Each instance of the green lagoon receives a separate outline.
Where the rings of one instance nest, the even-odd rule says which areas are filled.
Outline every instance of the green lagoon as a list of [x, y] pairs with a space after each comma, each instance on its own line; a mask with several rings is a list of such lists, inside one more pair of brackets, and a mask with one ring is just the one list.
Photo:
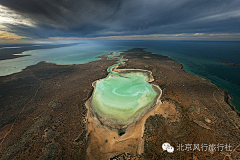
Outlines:
[[[147, 109], [152, 106], [154, 102], [156, 103], [157, 96], [159, 95], [153, 87], [154, 86], [148, 83], [150, 80], [151, 82], [150, 73], [145, 73], [149, 71], [137, 70], [116, 70], [117, 66], [124, 63], [125, 60], [119, 57], [118, 64], [109, 67], [108, 72], [109, 70], [109, 75], [104, 79], [97, 81], [95, 85], [95, 89], [92, 98], [92, 106], [95, 112], [102, 118], [113, 123], [124, 126], [136, 118], [143, 113]], [[110, 56], [110, 58], [114, 57], [115, 56]]]

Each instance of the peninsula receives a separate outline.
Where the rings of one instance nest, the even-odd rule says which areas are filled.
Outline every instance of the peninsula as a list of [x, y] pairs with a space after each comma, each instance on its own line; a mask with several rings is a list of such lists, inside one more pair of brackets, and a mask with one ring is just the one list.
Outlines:
[[[140, 48], [134, 48], [109, 58], [109, 55], [100, 56], [100, 60], [83, 64], [73, 65], [59, 65], [43, 62], [28, 67], [21, 72], [0, 78], [0, 159], [104, 159], [225, 159], [240, 159], [240, 118], [236, 111], [225, 101], [228, 92], [205, 79], [188, 73], [183, 70], [181, 64], [167, 57], [147, 52]], [[162, 149], [162, 145], [167, 142], [175, 148], [172, 154]], [[126, 99], [126, 106], [120, 99], [124, 96], [133, 96]], [[127, 61], [114, 66], [120, 58]], [[215, 145], [214, 149], [205, 148], [210, 144]], [[139, 107], [145, 100], [149, 100], [147, 104]], [[108, 93], [113, 93], [120, 94], [120, 98]], [[118, 79], [119, 76], [129, 77], [123, 80]], [[109, 90], [105, 91], [101, 86], [108, 86]], [[115, 102], [115, 107], [112, 112], [111, 104]], [[119, 75], [111, 75], [108, 71], [114, 72]], [[106, 103], [110, 108], [103, 110]], [[131, 108], [133, 101], [136, 109]], [[101, 101], [105, 105], [95, 106], [100, 104]], [[119, 116], [114, 119], [115, 113]], [[109, 70], [110, 65], [114, 67]], [[126, 89], [130, 87], [132, 91]]]

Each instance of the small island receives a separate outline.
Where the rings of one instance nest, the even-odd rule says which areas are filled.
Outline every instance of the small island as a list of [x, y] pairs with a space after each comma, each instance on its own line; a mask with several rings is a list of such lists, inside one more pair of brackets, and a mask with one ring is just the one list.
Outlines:
[[225, 64], [227, 66], [240, 66], [240, 64], [228, 63], [230, 62], [222, 61], [216, 61], [216, 62]]

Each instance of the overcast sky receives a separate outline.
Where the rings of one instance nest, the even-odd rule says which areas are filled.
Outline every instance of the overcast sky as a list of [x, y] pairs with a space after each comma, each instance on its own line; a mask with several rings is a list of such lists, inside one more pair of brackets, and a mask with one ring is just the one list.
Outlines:
[[116, 39], [173, 39], [193, 37], [198, 38], [213, 38], [223, 37], [230, 40], [240, 40], [240, 0], [0, 0], [0, 39], [5, 40], [34, 39], [60, 39], [69, 38]]

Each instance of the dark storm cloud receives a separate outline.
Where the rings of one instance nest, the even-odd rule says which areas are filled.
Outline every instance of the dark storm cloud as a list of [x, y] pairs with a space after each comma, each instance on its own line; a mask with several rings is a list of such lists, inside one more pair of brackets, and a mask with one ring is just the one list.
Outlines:
[[47, 26], [43, 24], [39, 24], [37, 27], [33, 27], [24, 25], [17, 25], [9, 24], [7, 25], [6, 25], [9, 30], [13, 32], [18, 34], [19, 35], [24, 35], [26, 37], [30, 37], [34, 39], [39, 39], [39, 38], [43, 39], [47, 37], [56, 37], [54, 36], [63, 37], [75, 36], [58, 29], [57, 29], [53, 27]]
[[124, 35], [159, 34], [193, 33], [201, 32], [206, 33], [231, 33], [240, 32], [240, 0], [198, 0], [144, 0], [1, 0], [0, 4], [5, 6], [15, 11], [25, 17], [30, 19], [34, 22], [34, 26], [23, 26], [7, 24], [10, 31], [26, 36], [37, 38], [38, 36], [40, 38], [54, 36], [84, 36], [89, 37], [119, 35]]

